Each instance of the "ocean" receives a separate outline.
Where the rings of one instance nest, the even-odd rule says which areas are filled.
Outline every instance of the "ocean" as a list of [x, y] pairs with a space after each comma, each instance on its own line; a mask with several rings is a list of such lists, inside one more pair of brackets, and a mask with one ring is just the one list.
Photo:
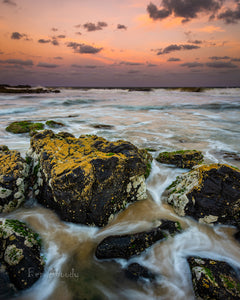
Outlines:
[[[158, 163], [153, 159], [151, 174], [147, 180], [148, 199], [128, 206], [126, 210], [120, 213], [104, 228], [91, 227], [63, 222], [51, 211], [42, 207], [30, 199], [25, 206], [9, 214], [9, 216], [26, 222], [42, 236], [44, 248], [43, 252], [46, 262], [45, 272], [38, 282], [28, 290], [20, 293], [15, 299], [31, 300], [56, 299], [62, 300], [93, 299], [128, 300], [143, 299], [179, 299], [194, 299], [190, 273], [186, 258], [191, 255], [223, 260], [240, 267], [240, 258], [239, 243], [232, 237], [236, 229], [225, 226], [209, 226], [200, 224], [189, 218], [180, 218], [173, 211], [171, 207], [162, 202], [162, 195], [167, 186], [180, 174], [189, 171]], [[52, 130], [70, 132], [77, 137], [83, 134], [95, 134], [112, 141], [121, 140], [130, 141], [138, 147], [151, 149], [151, 153], [155, 159], [159, 152], [187, 149], [194, 149], [203, 151], [206, 163], [225, 163], [240, 168], [240, 88], [214, 88], [204, 89], [199, 92], [183, 91], [176, 89], [153, 89], [149, 91], [129, 91], [125, 89], [78, 89], [62, 88], [60, 94], [0, 94], [0, 144], [6, 145], [12, 150], [19, 150], [24, 158], [30, 144], [30, 137], [26, 134], [15, 135], [5, 130], [6, 126], [14, 121], [29, 120], [42, 122], [52, 120], [63, 123], [64, 127]], [[149, 230], [161, 218], [180, 221], [185, 230], [180, 234], [163, 242], [158, 242], [142, 254], [127, 261], [122, 259], [102, 261], [95, 259], [94, 252], [97, 245], [105, 236]], [[145, 282], [137, 283], [130, 281], [124, 276], [123, 269], [133, 261], [147, 267], [158, 276], [156, 283]]]

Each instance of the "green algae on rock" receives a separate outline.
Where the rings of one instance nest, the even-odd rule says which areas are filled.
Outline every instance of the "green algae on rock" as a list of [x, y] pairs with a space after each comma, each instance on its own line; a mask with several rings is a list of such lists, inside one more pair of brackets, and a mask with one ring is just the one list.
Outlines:
[[66, 126], [63, 124], [64, 123], [53, 121], [55, 120], [48, 120], [47, 122], [46, 120], [46, 125], [51, 128], [58, 128]]
[[[44, 269], [44, 262], [40, 254], [41, 248], [41, 242], [38, 234], [32, 230], [24, 223], [17, 220], [10, 219], [0, 218], [0, 249], [2, 254], [0, 257], [0, 262], [2, 266], [4, 266], [10, 280], [14, 287], [18, 290], [22, 290], [28, 288], [34, 284], [40, 277]], [[1, 289], [0, 292], [1, 295]]]
[[27, 193], [28, 183], [29, 167], [25, 160], [21, 157], [19, 152], [10, 150], [5, 146], [0, 146], [0, 212], [7, 213], [12, 211], [20, 206], [24, 201]]
[[76, 138], [72, 135], [66, 132], [55, 134], [50, 130], [46, 130], [42, 132], [34, 134], [31, 140], [31, 147], [27, 155], [32, 160], [32, 170], [35, 170], [35, 184], [33, 188], [35, 195], [39, 202], [45, 206], [54, 210], [63, 220], [78, 223], [91, 225], [104, 226], [115, 214], [126, 207], [127, 203], [146, 198], [146, 188], [144, 175], [147, 169], [146, 162], [146, 158], [139, 149], [129, 142], [124, 141], [110, 142], [100, 137], [94, 135], [90, 136], [86, 135]]
[[188, 262], [191, 270], [193, 286], [196, 298], [205, 300], [212, 299], [228, 299], [235, 300], [240, 299], [240, 284], [239, 269], [234, 268], [225, 262], [208, 259], [204, 258], [194, 257], [189, 257]]
[[101, 241], [97, 247], [95, 254], [98, 259], [104, 259], [121, 258], [128, 259], [133, 256], [141, 254], [144, 250], [151, 246], [156, 242], [164, 239], [171, 235], [173, 235], [180, 232], [179, 223], [174, 221], [166, 220], [159, 220], [160, 224], [159, 226], [148, 231], [132, 234], [120, 235], [110, 236], [106, 237], [103, 241]]
[[166, 201], [171, 205], [172, 205], [176, 213], [181, 216], [190, 216], [202, 223], [224, 224], [229, 225], [240, 226], [240, 172], [233, 167], [223, 164], [212, 164], [210, 165], [204, 165], [196, 167], [190, 172], [180, 175], [167, 189], [167, 193], [168, 193]]
[[26, 133], [33, 131], [42, 130], [44, 129], [44, 124], [42, 123], [35, 123], [31, 121], [27, 120], [28, 121], [19, 121], [13, 122], [8, 126], [6, 127], [6, 131], [11, 132], [15, 134]]
[[156, 159], [159, 162], [167, 164], [171, 164], [175, 165], [180, 168], [190, 168], [190, 169], [195, 165], [201, 164], [203, 160], [203, 156], [201, 152], [202, 151], [192, 150], [180, 150], [178, 151], [168, 152], [164, 152], [160, 153]]

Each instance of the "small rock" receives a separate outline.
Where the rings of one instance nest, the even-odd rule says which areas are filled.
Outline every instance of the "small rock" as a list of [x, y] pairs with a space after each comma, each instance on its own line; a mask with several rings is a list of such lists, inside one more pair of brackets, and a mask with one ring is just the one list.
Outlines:
[[146, 267], [142, 266], [137, 263], [132, 263], [125, 269], [125, 273], [126, 277], [132, 280], [137, 281], [141, 279], [146, 279], [152, 281], [156, 278], [156, 275], [150, 272]]

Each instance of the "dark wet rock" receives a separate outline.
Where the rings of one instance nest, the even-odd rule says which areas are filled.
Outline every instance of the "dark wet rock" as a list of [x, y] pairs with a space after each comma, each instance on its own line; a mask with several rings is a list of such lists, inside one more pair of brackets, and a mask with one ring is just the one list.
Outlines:
[[239, 242], [240, 242], [240, 230], [238, 231], [234, 234], [234, 238]]
[[13, 220], [1, 218], [0, 221], [0, 242], [1, 252], [0, 261], [3, 266], [8, 274], [10, 281], [18, 290], [22, 290], [28, 288], [34, 284], [40, 277], [44, 269], [44, 263], [41, 257], [40, 252], [41, 247], [39, 235], [33, 231], [24, 223], [17, 220]]
[[240, 300], [240, 269], [234, 268], [225, 262], [195, 257], [191, 257], [187, 259], [190, 266], [194, 291], [197, 299], [202, 299], [206, 300], [210, 299], [229, 300]]
[[50, 127], [51, 128], [58, 128], [66, 126], [63, 124], [64, 123], [53, 121], [55, 120], [48, 120], [47, 122], [46, 120], [46, 125]]
[[110, 130], [114, 128], [114, 126], [113, 125], [103, 124], [93, 124], [92, 127], [97, 129], [101, 129]]
[[103, 226], [107, 224], [109, 219], [113, 218], [114, 214], [125, 208], [126, 204], [138, 200], [146, 199], [146, 188], [144, 175], [147, 169], [146, 162], [146, 158], [140, 150], [131, 143], [124, 141], [110, 142], [101, 137], [85, 135], [75, 139], [71, 134], [65, 133], [54, 134], [50, 129], [45, 131], [34, 135], [31, 140], [31, 148], [27, 155], [32, 162], [32, 169], [35, 176], [35, 184], [33, 188], [35, 195], [39, 202], [45, 206], [54, 210], [63, 220], [78, 223], [92, 225]]
[[225, 151], [221, 151], [216, 154], [220, 154], [223, 158], [232, 160], [236, 161], [240, 161], [240, 153], [232, 152]]
[[125, 269], [125, 273], [126, 277], [132, 280], [137, 281], [143, 279], [147, 280], [154, 281], [156, 277], [156, 275], [151, 272], [145, 267], [140, 265], [141, 264], [136, 263], [132, 263]]
[[45, 89], [46, 88], [31, 88], [31, 86], [13, 86], [3, 85], [1, 86], [0, 87], [0, 93], [21, 94], [34, 94], [51, 93], [60, 93], [60, 90], [53, 89], [49, 88]]
[[28, 191], [28, 183], [29, 167], [25, 160], [21, 156], [19, 152], [9, 150], [7, 146], [0, 146], [0, 211], [5, 213], [10, 212], [17, 208], [24, 202], [26, 195]]
[[164, 152], [160, 153], [156, 159], [158, 162], [167, 164], [171, 164], [175, 165], [180, 168], [190, 168], [190, 169], [194, 166], [200, 164], [203, 160], [203, 156], [201, 152], [202, 151], [190, 150], [178, 150], [180, 151], [168, 152]]
[[190, 216], [202, 223], [224, 224], [229, 225], [240, 226], [240, 172], [231, 166], [219, 164], [213, 164], [211, 165], [203, 165], [195, 168], [190, 172], [180, 175], [168, 188], [167, 202], [172, 205], [176, 213], [182, 216]]
[[134, 255], [138, 255], [146, 249], [151, 246], [156, 242], [176, 233], [180, 231], [179, 223], [167, 220], [161, 220], [161, 225], [149, 231], [132, 234], [120, 235], [106, 237], [97, 247], [95, 254], [98, 259], [104, 259], [121, 258], [128, 259]]
[[16, 291], [16, 289], [14, 285], [11, 282], [9, 278], [9, 276], [6, 270], [6, 266], [5, 266], [0, 263], [0, 300], [4, 300], [9, 299], [13, 297]]
[[152, 88], [144, 87], [131, 87], [133, 88], [129, 88], [128, 91], [131, 92], [136, 91], [145, 92], [149, 92], [154, 90]]
[[6, 131], [10, 132], [15, 134], [28, 133], [32, 131], [43, 130], [44, 128], [44, 124], [42, 123], [35, 123], [31, 121], [17, 121], [12, 123], [6, 127]]

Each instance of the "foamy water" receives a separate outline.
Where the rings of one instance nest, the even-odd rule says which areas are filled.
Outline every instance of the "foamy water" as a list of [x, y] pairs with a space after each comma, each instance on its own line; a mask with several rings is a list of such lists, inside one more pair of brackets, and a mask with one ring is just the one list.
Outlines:
[[[27, 291], [20, 293], [17, 299], [32, 299], [36, 300], [51, 299], [114, 299], [118, 300], [153, 299], [194, 299], [189, 268], [185, 258], [190, 255], [197, 255], [226, 261], [240, 267], [240, 246], [233, 238], [234, 228], [223, 226], [210, 226], [199, 224], [190, 218], [179, 218], [168, 205], [162, 202], [162, 195], [166, 187], [180, 174], [187, 171], [160, 164], [154, 160], [152, 164], [152, 171], [147, 181], [148, 199], [128, 206], [126, 210], [119, 214], [103, 229], [62, 222], [51, 210], [46, 209], [35, 203], [31, 203], [7, 216], [27, 222], [42, 236], [44, 248], [43, 252], [46, 262], [45, 272], [39, 281]], [[157, 150], [152, 153], [154, 157], [161, 151], [188, 149], [202, 150], [207, 163], [214, 162], [227, 163], [240, 168], [240, 161], [230, 157], [229, 153], [236, 154], [240, 152], [240, 89], [210, 89], [200, 93], [173, 91], [158, 89], [151, 92], [129, 92], [125, 90], [91, 90], [62, 90], [61, 94], [25, 95], [0, 95], [0, 144], [5, 144], [11, 149], [19, 150], [24, 157], [29, 147], [29, 137], [25, 135], [14, 135], [4, 130], [11, 121], [26, 120], [45, 121], [51, 119], [64, 123], [65, 127], [54, 131], [68, 131], [77, 137], [83, 134], [96, 134], [111, 140], [125, 139], [142, 148], [151, 148]], [[144, 231], [156, 226], [161, 218], [179, 221], [185, 230], [173, 238], [157, 243], [139, 256], [128, 260], [99, 261], [95, 258], [94, 253], [97, 245], [105, 236]], [[155, 284], [147, 282], [141, 284], [132, 282], [124, 277], [123, 268], [134, 261], [147, 267], [158, 276]], [[113, 125], [111, 129], [97, 129], [93, 127], [98, 124]]]

